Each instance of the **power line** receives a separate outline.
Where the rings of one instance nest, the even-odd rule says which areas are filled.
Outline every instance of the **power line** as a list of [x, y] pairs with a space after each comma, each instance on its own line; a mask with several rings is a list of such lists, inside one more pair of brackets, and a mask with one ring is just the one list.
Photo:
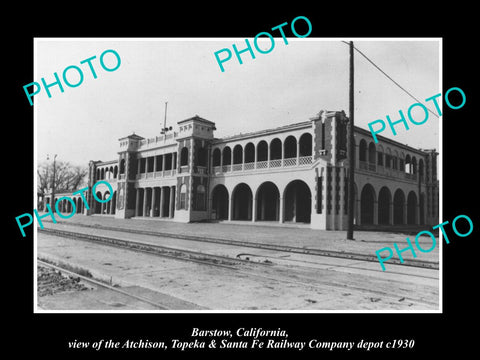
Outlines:
[[[357, 48], [354, 45], [354, 49], [361, 55], [377, 69], [402, 90], [412, 98], [419, 103], [422, 102], [419, 100], [392, 78], [384, 71], [370, 59], [361, 51]], [[439, 116], [428, 108], [429, 107], [426, 107], [428, 111], [438, 118], [439, 118]], [[341, 41], [344, 43], [348, 45], [349, 45], [349, 43], [344, 41]]]

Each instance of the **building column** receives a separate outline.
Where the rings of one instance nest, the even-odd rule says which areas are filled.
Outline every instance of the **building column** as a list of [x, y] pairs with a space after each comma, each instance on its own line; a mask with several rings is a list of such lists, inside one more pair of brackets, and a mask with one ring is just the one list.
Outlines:
[[175, 157], [173, 152], [170, 154], [172, 154], [171, 159], [172, 159], [171, 162], [171, 167], [172, 173], [175, 168]]
[[300, 149], [300, 138], [299, 138], [296, 144], [296, 163], [297, 167], [299, 165]]
[[393, 205], [393, 201], [390, 201], [389, 204], [389, 225], [393, 225], [394, 224], [394, 220], [393, 211], [394, 210]]
[[407, 224], [407, 203], [405, 200], [405, 203], [403, 205], [403, 219], [402, 224], [405, 225]]
[[[157, 205], [155, 199], [156, 201], [156, 187], [152, 187], [151, 205], [152, 213], [151, 217], [155, 217], [155, 206]], [[155, 170], [155, 167], [154, 168]]]
[[284, 143], [285, 142], [281, 143], [281, 167], [285, 166], [284, 165]]
[[243, 146], [242, 149], [242, 172], [245, 168], [245, 146]]
[[[156, 176], [155, 172], [156, 174], [157, 161], [157, 157], [158, 156], [154, 155], [153, 172], [153, 177], [157, 177]], [[154, 192], [154, 188], [152, 188], [152, 193]], [[153, 207], [153, 200], [152, 202], [152, 209]]]
[[252, 220], [250, 221], [255, 222], [256, 220], [257, 214], [257, 201], [256, 197], [253, 197], [252, 200]]
[[358, 225], [362, 225], [361, 222], [361, 214], [360, 199], [357, 198], [356, 200], [355, 209], [356, 209], [355, 214], [355, 224]]
[[144, 194], [143, 211], [143, 215], [144, 217], [148, 216], [147, 211], [147, 198], [148, 200], [147, 193], [147, 189], [149, 188], [144, 188]]
[[260, 215], [261, 219], [265, 219], [265, 208], [266, 200], [265, 202], [266, 193], [264, 190], [261, 195], [261, 200], [260, 198], [261, 204]]
[[[331, 207], [331, 213], [332, 225], [331, 229], [335, 229], [338, 214], [337, 213], [337, 203], [338, 205], [337, 196], [337, 185], [335, 172], [336, 166], [332, 167], [332, 186]], [[295, 198], [296, 200], [297, 198], [297, 193], [296, 191]], [[297, 208], [298, 207], [295, 207], [295, 212]], [[296, 216], [296, 211], [295, 214]]]
[[164, 176], [165, 166], [165, 160], [166, 156], [165, 155], [167, 154], [163, 154], [162, 157], [162, 177]]
[[270, 144], [267, 143], [267, 168], [271, 167], [270, 166]]
[[140, 208], [140, 188], [137, 188], [136, 191], [136, 201], [135, 212], [135, 216], [139, 216]]
[[254, 147], [254, 167], [256, 170], [257, 166], [257, 149], [258, 148]]
[[160, 217], [164, 217], [164, 213], [165, 195], [165, 188], [163, 187], [161, 187], [161, 191], [160, 208]]
[[[169, 209], [169, 218], [173, 218], [174, 216], [175, 198], [175, 186], [171, 186], [170, 189]], [[173, 159], [173, 154], [172, 157]]]
[[233, 197], [231, 194], [229, 199], [228, 214], [228, 221], [231, 221], [233, 216]]
[[284, 221], [284, 198], [281, 196], [280, 195], [279, 202], [279, 223], [283, 223]]

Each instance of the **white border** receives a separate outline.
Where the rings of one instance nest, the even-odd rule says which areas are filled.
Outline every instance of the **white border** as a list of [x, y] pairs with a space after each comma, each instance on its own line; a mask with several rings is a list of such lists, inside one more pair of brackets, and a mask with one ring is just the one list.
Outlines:
[[[439, 230], [439, 310], [433, 310], [46, 310], [38, 308], [37, 283], [37, 237], [36, 216], [33, 223], [34, 245], [34, 279], [33, 283], [34, 303], [34, 314], [57, 314], [62, 313], [85, 314], [104, 314], [108, 313], [121, 314], [166, 314], [177, 313], [181, 314], [212, 313], [224, 314], [228, 313], [289, 314], [318, 314], [327, 313], [347, 314], [370, 313], [374, 314], [387, 313], [400, 314], [431, 313], [438, 314], [443, 312], [443, 247], [442, 234]], [[38, 79], [36, 57], [37, 59], [37, 41], [44, 41], [138, 41], [207, 41], [244, 40], [244, 38], [235, 37], [217, 38], [177, 38], [173, 37], [167, 38], [74, 38], [34, 38], [34, 79]], [[288, 41], [355, 41], [359, 42], [366, 41], [438, 41], [439, 47], [439, 92], [442, 93], [443, 85], [443, 38], [439, 37], [427, 38], [422, 37], [414, 38], [391, 37], [387, 38], [305, 38], [293, 38], [287, 37]], [[439, 155], [437, 173], [437, 178], [439, 182], [439, 221], [443, 223], [443, 114], [439, 119]], [[37, 112], [35, 104], [33, 108], [34, 120], [34, 205], [37, 209], [37, 178], [36, 174], [37, 164]], [[442, 110], [443, 101], [439, 105]], [[274, 37], [279, 40], [282, 38]]]

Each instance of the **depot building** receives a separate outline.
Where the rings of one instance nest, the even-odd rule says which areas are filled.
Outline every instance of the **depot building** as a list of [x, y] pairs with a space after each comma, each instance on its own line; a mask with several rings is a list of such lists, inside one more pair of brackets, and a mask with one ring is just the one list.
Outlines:
[[[72, 196], [77, 212], [86, 215], [112, 216], [120, 218], [167, 220], [181, 222], [216, 221], [254, 223], [301, 224], [315, 229], [342, 230], [347, 228], [348, 180], [348, 119], [343, 111], [320, 111], [316, 116], [305, 121], [275, 128], [221, 138], [215, 138], [215, 123], [198, 116], [179, 121], [176, 129], [147, 139], [134, 133], [119, 139], [118, 155], [111, 161], [90, 161], [89, 166], [87, 198], [89, 209], [84, 206], [80, 196]], [[355, 126], [355, 194], [354, 222], [358, 227], [390, 227], [410, 225], [438, 224], [438, 207], [437, 152], [433, 149], [427, 150], [417, 149], [381, 136], [377, 145], [368, 130]], [[96, 186], [97, 199], [112, 199], [104, 204], [95, 200], [90, 190], [98, 180], [108, 181], [114, 191], [112, 196], [108, 187]], [[65, 200], [59, 204], [60, 211], [71, 212], [71, 203]], [[51, 193], [46, 193], [45, 202], [52, 205]], [[58, 198], [70, 195], [60, 192], [55, 194], [55, 203]]]

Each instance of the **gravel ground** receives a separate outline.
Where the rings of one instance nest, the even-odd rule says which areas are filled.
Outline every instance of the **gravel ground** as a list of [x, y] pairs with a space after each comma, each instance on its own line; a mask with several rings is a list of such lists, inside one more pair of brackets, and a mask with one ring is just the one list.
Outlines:
[[38, 296], [41, 297], [49, 295], [53, 295], [64, 292], [73, 291], [81, 291], [90, 290], [93, 288], [88, 287], [81, 283], [80, 278], [62, 274], [61, 272], [54, 269], [38, 265], [37, 268], [37, 276]]

